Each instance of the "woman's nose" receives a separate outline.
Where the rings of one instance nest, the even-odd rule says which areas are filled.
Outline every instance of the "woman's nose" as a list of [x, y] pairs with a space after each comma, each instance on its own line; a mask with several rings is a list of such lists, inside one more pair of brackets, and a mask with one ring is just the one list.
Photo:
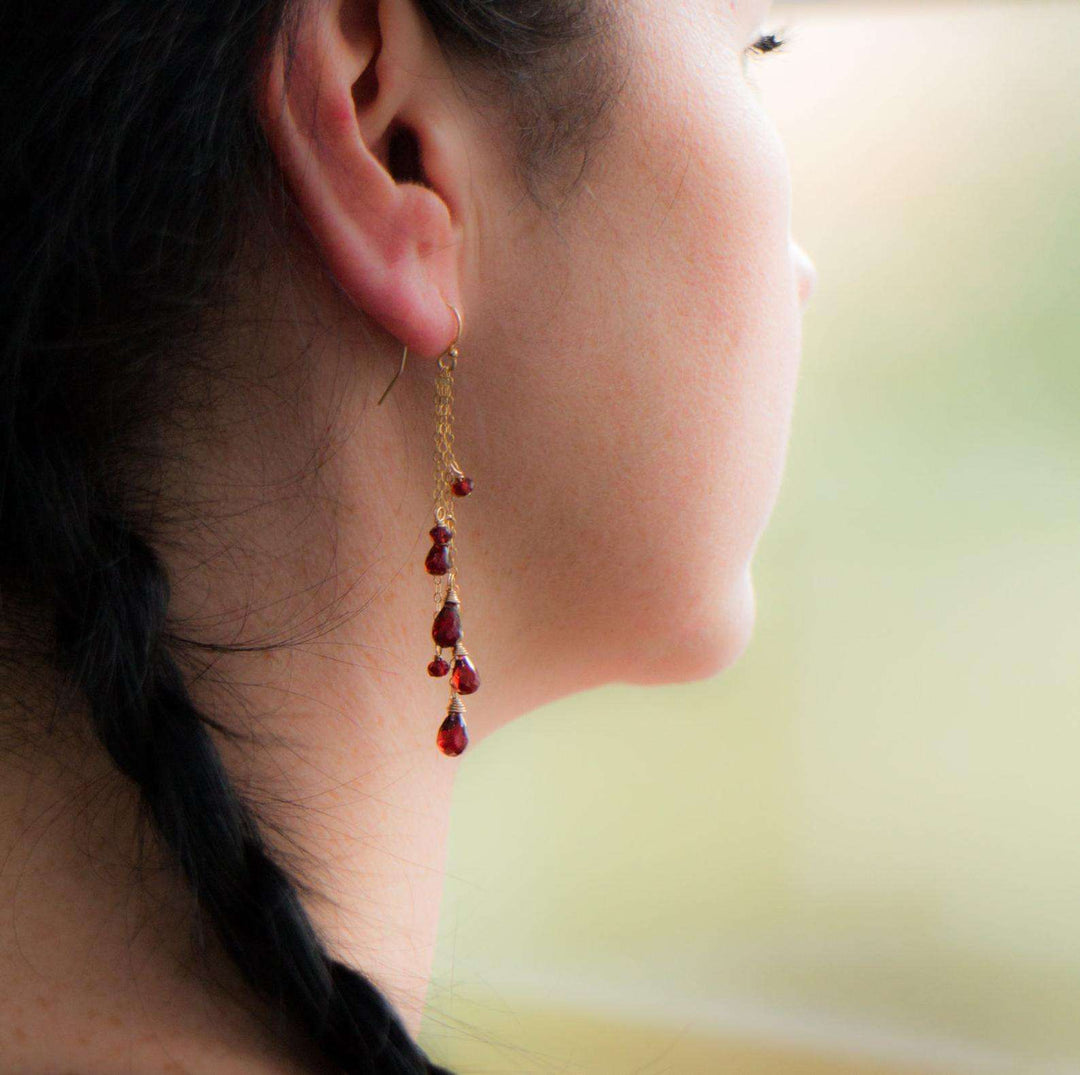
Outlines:
[[809, 255], [798, 243], [792, 240], [792, 248], [798, 285], [798, 294], [801, 307], [805, 309], [816, 288], [817, 278], [817, 270]]

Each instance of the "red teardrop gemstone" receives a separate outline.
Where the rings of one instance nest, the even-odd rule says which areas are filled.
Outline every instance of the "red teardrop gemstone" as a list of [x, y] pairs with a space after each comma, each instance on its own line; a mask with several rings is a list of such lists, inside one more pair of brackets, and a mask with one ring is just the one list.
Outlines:
[[480, 685], [480, 680], [476, 669], [471, 660], [466, 654], [455, 659], [451, 682], [455, 691], [463, 695], [475, 693]]
[[429, 533], [433, 541], [437, 545], [448, 545], [453, 537], [453, 532], [447, 527], [440, 524], [431, 529]]
[[450, 666], [442, 657], [438, 657], [427, 666], [428, 674], [433, 677], [444, 677], [450, 670]]
[[460, 639], [462, 628], [458, 604], [447, 602], [436, 616], [433, 624], [432, 637], [437, 645], [444, 648], [453, 646]]
[[428, 573], [434, 576], [442, 576], [448, 573], [451, 560], [449, 546], [436, 544], [432, 546], [425, 560], [425, 566]]
[[437, 740], [438, 747], [446, 756], [458, 756], [464, 751], [468, 743], [468, 734], [463, 718], [459, 713], [450, 713], [438, 729]]
[[474, 490], [474, 484], [472, 479], [468, 477], [463, 477], [454, 482], [451, 488], [454, 495], [458, 497], [463, 497], [468, 495]]

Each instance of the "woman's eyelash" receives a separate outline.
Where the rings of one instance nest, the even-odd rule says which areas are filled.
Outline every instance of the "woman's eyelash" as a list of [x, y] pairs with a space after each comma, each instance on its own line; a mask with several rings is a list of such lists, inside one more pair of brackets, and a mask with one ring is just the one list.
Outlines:
[[750, 46], [750, 51], [763, 55], [779, 49], [788, 43], [788, 39], [777, 33], [768, 33], [759, 37], [755, 43]]

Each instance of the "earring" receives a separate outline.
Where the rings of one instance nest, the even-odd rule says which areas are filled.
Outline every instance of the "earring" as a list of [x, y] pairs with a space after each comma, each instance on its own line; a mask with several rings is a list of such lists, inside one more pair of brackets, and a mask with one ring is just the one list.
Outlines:
[[[479, 675], [464, 645], [454, 554], [456, 523], [453, 511], [453, 500], [473, 493], [474, 483], [460, 468], [453, 453], [453, 377], [459, 355], [458, 346], [463, 322], [456, 308], [448, 304], [457, 321], [457, 333], [453, 342], [438, 360], [435, 400], [435, 449], [434, 526], [430, 532], [433, 543], [425, 561], [426, 571], [435, 577], [435, 606], [437, 610], [432, 629], [436, 650], [434, 659], [428, 666], [428, 674], [434, 677], [450, 676], [451, 693], [447, 714], [437, 733], [437, 746], [448, 756], [460, 756], [469, 742], [464, 716], [466, 710], [460, 696], [476, 693], [480, 685]], [[442, 648], [453, 647], [453, 669], [442, 656]]]
[[[461, 696], [475, 693], [480, 685], [479, 675], [464, 645], [456, 571], [454, 561], [456, 523], [452, 501], [471, 495], [475, 483], [460, 469], [453, 452], [453, 376], [459, 355], [458, 345], [462, 331], [462, 318], [454, 306], [447, 304], [457, 321], [457, 331], [454, 340], [439, 358], [435, 394], [435, 448], [434, 525], [430, 532], [433, 544], [425, 560], [426, 572], [435, 578], [435, 617], [432, 628], [432, 637], [436, 646], [434, 658], [427, 667], [428, 674], [436, 679], [450, 675], [450, 700], [446, 716], [438, 730], [436, 739], [439, 749], [448, 756], [459, 756], [469, 743], [464, 715], [466, 711]], [[397, 373], [380, 399], [380, 405], [404, 369], [408, 351], [406, 347]], [[442, 655], [442, 650], [453, 650], [452, 666]]]

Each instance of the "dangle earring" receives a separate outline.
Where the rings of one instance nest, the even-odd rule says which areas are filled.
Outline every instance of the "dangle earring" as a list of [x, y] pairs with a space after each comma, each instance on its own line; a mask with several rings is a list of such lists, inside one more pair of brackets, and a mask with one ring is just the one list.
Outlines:
[[[432, 628], [436, 654], [426, 669], [432, 678], [450, 677], [450, 700], [446, 716], [438, 730], [436, 739], [439, 749], [448, 756], [459, 756], [469, 743], [464, 715], [466, 711], [461, 696], [475, 693], [480, 685], [480, 678], [464, 644], [454, 556], [456, 524], [452, 501], [471, 495], [475, 483], [460, 469], [453, 452], [453, 376], [459, 355], [458, 346], [462, 330], [462, 318], [454, 306], [447, 304], [457, 321], [456, 338], [438, 360], [435, 397], [435, 448], [434, 525], [430, 532], [433, 544], [425, 560], [426, 572], [435, 577], [434, 601], [436, 613]], [[404, 369], [408, 351], [406, 346], [398, 372], [380, 399], [380, 405]], [[452, 666], [442, 655], [443, 649], [452, 649]]]

